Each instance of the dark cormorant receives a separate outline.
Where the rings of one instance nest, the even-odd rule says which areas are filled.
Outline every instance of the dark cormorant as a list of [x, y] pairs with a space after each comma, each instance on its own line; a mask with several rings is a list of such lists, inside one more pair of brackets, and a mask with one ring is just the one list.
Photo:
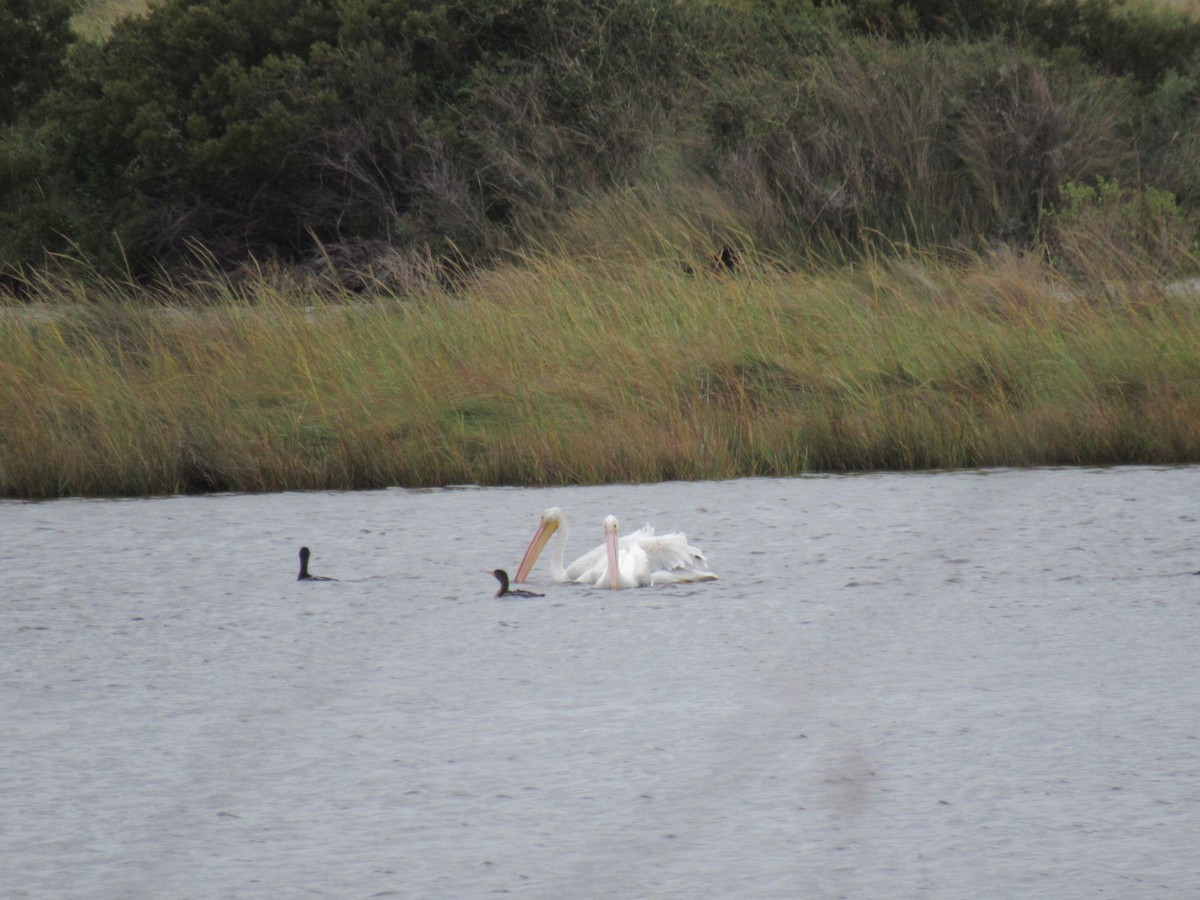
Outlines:
[[334, 581], [338, 579], [322, 576], [311, 575], [308, 570], [308, 566], [311, 553], [307, 546], [302, 546], [299, 552], [300, 564], [300, 568], [297, 580]]
[[495, 569], [492, 573], [499, 582], [500, 586], [494, 597], [510, 597], [525, 598], [542, 597], [545, 595], [521, 589], [509, 589], [510, 582], [508, 574], [505, 569]]

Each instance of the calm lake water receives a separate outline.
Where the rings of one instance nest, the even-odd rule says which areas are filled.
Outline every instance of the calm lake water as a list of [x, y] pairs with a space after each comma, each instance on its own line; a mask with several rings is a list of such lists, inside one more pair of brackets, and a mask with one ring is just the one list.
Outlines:
[[[500, 893], [535, 898], [1200, 897], [1200, 467], [872, 475], [560, 489], [456, 489], [0, 504], [0, 897], [484, 897]], [[529, 584], [545, 599], [495, 600], [492, 567], [514, 569], [544, 507], [563, 506], [573, 523], [568, 559], [600, 543], [603, 516], [685, 531], [721, 577], [714, 583], [620, 591], [550, 584], [544, 559]], [[296, 582], [297, 548], [311, 546], [314, 571], [338, 582]]]

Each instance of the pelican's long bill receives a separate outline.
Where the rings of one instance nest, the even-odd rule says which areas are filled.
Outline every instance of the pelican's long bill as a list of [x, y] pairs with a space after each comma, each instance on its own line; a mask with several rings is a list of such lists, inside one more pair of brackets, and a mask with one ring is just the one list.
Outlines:
[[610, 515], [604, 519], [605, 544], [607, 557], [610, 588], [614, 590], [618, 589], [620, 575], [618, 553], [618, 521], [614, 516]]
[[532, 568], [545, 546], [559, 526], [557, 518], [543, 514], [538, 527], [513, 577], [513, 583], [521, 583], [525, 582]]

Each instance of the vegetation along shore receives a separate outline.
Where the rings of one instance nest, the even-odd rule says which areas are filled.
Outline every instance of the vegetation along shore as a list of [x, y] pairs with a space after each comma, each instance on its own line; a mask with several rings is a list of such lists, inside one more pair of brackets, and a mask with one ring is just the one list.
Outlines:
[[1046, 0], [1042, 2], [618, 3], [164, 0], [106, 19], [103, 4], [0, 2], [0, 15], [43, 36], [19, 45], [28, 65], [1, 72], [10, 90], [0, 113], [0, 496], [20, 498], [426, 485], [584, 483], [965, 466], [1200, 462], [1200, 292], [1196, 212], [1200, 197], [1200, 30], [1193, 4]]

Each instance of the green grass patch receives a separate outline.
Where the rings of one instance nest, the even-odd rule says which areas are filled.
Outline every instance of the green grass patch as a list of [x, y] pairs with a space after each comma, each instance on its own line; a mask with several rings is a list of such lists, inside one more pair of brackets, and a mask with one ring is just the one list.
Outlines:
[[814, 275], [748, 263], [735, 273], [684, 272], [685, 245], [672, 255], [662, 246], [640, 259], [631, 251], [600, 259], [549, 251], [479, 276], [459, 290], [410, 299], [382, 294], [349, 302], [330, 296], [281, 292], [267, 277], [224, 292], [197, 284], [158, 292], [153, 306], [134, 288], [78, 284], [29, 285], [29, 302], [0, 311], [0, 493], [9, 498], [453, 484], [548, 484], [714, 478], [824, 471], [1053, 464], [1184, 463], [1200, 460], [1200, 304], [1195, 296], [1162, 282], [1062, 281], [1041, 261], [1009, 254], [948, 262], [902, 257]]

